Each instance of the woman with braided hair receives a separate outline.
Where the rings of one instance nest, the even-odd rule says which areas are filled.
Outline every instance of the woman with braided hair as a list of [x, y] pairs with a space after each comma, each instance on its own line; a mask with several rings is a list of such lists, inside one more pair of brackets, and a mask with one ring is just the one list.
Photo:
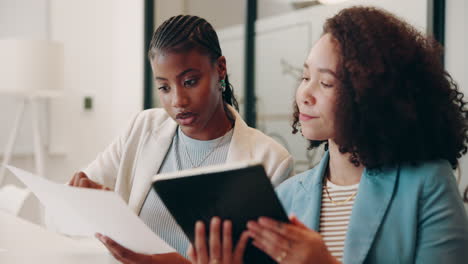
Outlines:
[[114, 257], [123, 263], [184, 263], [189, 261], [184, 258], [190, 242], [173, 219], [151, 186], [152, 178], [155, 174], [244, 160], [257, 160], [262, 162], [269, 177], [275, 186], [287, 178], [292, 171], [292, 157], [282, 146], [256, 129], [248, 127], [236, 111], [238, 107], [227, 74], [226, 59], [222, 54], [217, 35], [211, 25], [205, 20], [196, 16], [182, 15], [169, 18], [154, 33], [148, 53], [162, 109], [152, 109], [144, 111], [137, 115], [123, 135], [118, 138], [83, 171], [75, 174], [70, 182], [72, 186], [112, 190], [118, 193], [135, 213], [158, 235], [179, 252], [177, 253], [150, 255], [140, 254], [124, 248], [108, 237], [97, 235], [110, 251]]
[[[310, 141], [310, 148], [326, 144], [327, 153], [315, 168], [290, 178], [277, 188], [277, 193], [285, 208], [292, 216], [289, 223], [283, 223], [264, 217], [248, 223], [244, 236], [253, 238], [253, 245], [262, 250], [277, 262], [282, 264], [337, 263], [355, 264], [414, 263], [434, 264], [443, 263], [468, 263], [468, 219], [453, 172], [460, 158], [468, 150], [468, 108], [462, 94], [441, 63], [441, 45], [423, 35], [410, 25], [384, 10], [370, 7], [352, 7], [343, 10], [326, 21], [321, 38], [313, 46], [304, 64], [302, 81], [296, 92], [293, 132], [299, 132]], [[242, 256], [237, 248], [233, 251], [224, 248], [231, 248], [231, 239], [225, 229], [230, 223], [214, 217], [211, 222], [209, 238], [205, 238], [204, 227], [201, 222], [196, 224], [195, 244], [189, 254], [194, 264], [242, 264]]]

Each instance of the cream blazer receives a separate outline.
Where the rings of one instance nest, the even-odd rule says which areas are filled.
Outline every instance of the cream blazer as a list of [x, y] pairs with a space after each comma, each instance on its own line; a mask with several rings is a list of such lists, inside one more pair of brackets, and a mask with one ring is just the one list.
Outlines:
[[[178, 126], [176, 122], [168, 116], [165, 110], [156, 108], [143, 111], [136, 116], [131, 124], [124, 133], [108, 146], [84, 171], [89, 178], [112, 189], [122, 197], [133, 211], [138, 214], [151, 186], [153, 176], [157, 174], [168, 151]], [[235, 117], [235, 124], [232, 138], [227, 156], [226, 163], [238, 161], [258, 161], [263, 163], [267, 174], [275, 187], [293, 173], [293, 159], [286, 149], [278, 143], [258, 130], [248, 127], [237, 112], [233, 108], [228, 107]]]

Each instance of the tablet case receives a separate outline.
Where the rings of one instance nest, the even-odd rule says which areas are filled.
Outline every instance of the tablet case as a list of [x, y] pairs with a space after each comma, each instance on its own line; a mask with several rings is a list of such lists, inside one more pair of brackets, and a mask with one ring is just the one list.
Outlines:
[[[194, 228], [197, 220], [202, 220], [207, 228], [207, 238], [209, 230], [209, 224], [212, 217], [217, 216], [224, 220], [229, 219], [233, 222], [233, 245], [236, 245], [241, 233], [245, 230], [247, 221], [256, 220], [261, 216], [266, 216], [284, 222], [289, 222], [287, 215], [277, 197], [273, 187], [262, 165], [257, 165], [241, 168], [215, 172], [202, 173], [198, 175], [166, 179], [156, 179], [153, 183], [153, 187], [169, 211], [192, 243], [194, 243]], [[244, 263], [248, 264], [277, 263], [263, 252], [252, 245], [250, 240], [244, 256]]]

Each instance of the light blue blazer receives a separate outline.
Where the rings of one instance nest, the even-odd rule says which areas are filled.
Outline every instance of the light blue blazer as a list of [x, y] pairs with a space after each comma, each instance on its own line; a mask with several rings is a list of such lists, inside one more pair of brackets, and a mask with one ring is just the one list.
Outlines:
[[[450, 164], [446, 161], [434, 161], [415, 166], [404, 165], [380, 170], [364, 170], [352, 211], [345, 243], [343, 262], [347, 264], [368, 263], [422, 263], [426, 264], [437, 263], [468, 263], [468, 219], [453, 174]], [[322, 180], [328, 164], [329, 156], [327, 152], [323, 159], [315, 168], [290, 178], [277, 188], [277, 193], [287, 212], [294, 213], [305, 225], [319, 232], [319, 227], [322, 187]]]

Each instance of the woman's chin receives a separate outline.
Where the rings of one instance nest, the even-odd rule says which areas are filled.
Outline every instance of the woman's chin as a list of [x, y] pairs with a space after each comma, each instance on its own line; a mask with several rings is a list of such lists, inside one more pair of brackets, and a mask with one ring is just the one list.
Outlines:
[[325, 135], [321, 135], [314, 133], [304, 133], [304, 131], [302, 131], [303, 136], [308, 140], [313, 141], [325, 141], [329, 139], [331, 137], [323, 136]]
[[197, 134], [198, 129], [194, 126], [191, 126], [183, 125], [179, 123], [179, 125], [181, 129], [184, 133], [185, 134], [188, 136], [195, 134]]

